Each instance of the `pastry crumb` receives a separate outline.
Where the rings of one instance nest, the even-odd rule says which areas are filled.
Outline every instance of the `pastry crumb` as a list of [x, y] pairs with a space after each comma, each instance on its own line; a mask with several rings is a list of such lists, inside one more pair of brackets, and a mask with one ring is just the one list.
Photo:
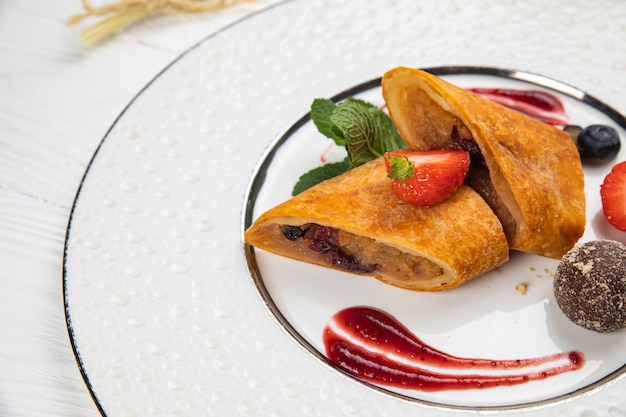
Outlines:
[[521, 294], [524, 295], [528, 292], [527, 291], [529, 284], [527, 283], [521, 283], [517, 285], [516, 285], [515, 289]]

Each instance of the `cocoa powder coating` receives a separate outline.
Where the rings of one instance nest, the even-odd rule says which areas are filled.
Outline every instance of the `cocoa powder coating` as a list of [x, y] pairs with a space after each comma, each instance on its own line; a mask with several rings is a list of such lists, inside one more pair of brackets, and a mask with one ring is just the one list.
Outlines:
[[554, 292], [557, 303], [564, 314], [574, 323], [587, 329], [602, 333], [611, 333], [620, 331], [626, 328], [626, 246], [618, 242], [609, 240], [598, 240], [585, 243], [572, 249], [565, 255], [557, 268], [554, 283]]

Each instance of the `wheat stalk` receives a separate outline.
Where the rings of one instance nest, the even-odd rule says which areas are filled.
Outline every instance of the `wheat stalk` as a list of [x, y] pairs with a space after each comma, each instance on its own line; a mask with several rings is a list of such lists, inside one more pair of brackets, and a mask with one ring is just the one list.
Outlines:
[[89, 0], [82, 0], [84, 12], [70, 17], [67, 22], [70, 26], [78, 24], [88, 17], [108, 16], [100, 21], [81, 30], [81, 42], [86, 45], [92, 44], [116, 33], [133, 23], [145, 17], [157, 14], [177, 14], [210, 12], [229, 7], [242, 2], [250, 2], [256, 0], [121, 0], [117, 3], [96, 7], [92, 6]]

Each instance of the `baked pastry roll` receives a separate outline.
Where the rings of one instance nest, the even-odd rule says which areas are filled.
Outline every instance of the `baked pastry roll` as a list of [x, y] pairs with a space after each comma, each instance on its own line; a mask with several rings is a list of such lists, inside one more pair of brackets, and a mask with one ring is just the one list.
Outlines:
[[505, 107], [447, 82], [429, 73], [411, 68], [398, 67], [387, 72], [382, 79], [383, 95], [390, 114], [400, 134], [408, 145], [415, 149], [461, 148], [469, 151], [472, 157], [467, 183], [483, 197], [501, 220], [511, 249], [559, 259], [582, 237], [585, 226], [585, 201], [583, 173], [580, 158], [575, 145], [568, 134], [557, 128]]
[[462, 185], [451, 198], [440, 204], [426, 208], [403, 203], [393, 194], [383, 159], [379, 158], [319, 184], [262, 214], [244, 233], [245, 242], [259, 249], [306, 262], [377, 278], [386, 283], [413, 290], [440, 291], [455, 287], [487, 271], [494, 269], [508, 260], [508, 247], [502, 226], [492, 211], [480, 196], [469, 187]]

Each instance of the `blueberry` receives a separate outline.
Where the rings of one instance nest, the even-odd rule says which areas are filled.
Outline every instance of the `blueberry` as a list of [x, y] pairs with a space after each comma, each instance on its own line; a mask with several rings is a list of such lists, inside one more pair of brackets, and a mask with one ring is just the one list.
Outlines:
[[281, 227], [281, 231], [285, 238], [289, 240], [294, 241], [300, 238], [304, 237], [307, 231], [306, 229], [303, 229], [297, 226], [284, 225]]
[[604, 125], [591, 125], [582, 129], [578, 135], [576, 141], [579, 152], [582, 157], [595, 157], [603, 159], [611, 159], [616, 156], [620, 149], [620, 138], [618, 132], [612, 127]]

